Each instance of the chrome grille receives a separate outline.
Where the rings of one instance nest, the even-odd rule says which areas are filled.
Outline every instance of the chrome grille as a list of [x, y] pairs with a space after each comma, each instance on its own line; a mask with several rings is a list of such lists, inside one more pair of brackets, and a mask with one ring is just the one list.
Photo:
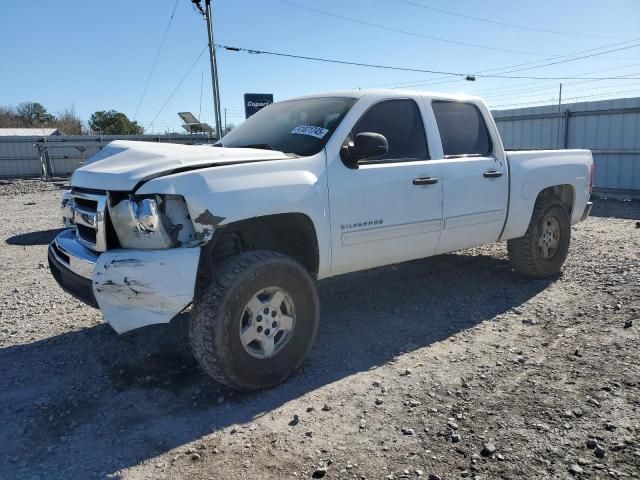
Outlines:
[[76, 234], [79, 242], [86, 247], [94, 251], [103, 252], [107, 250], [106, 233], [106, 223], [107, 193], [100, 193], [88, 192], [81, 190], [73, 190], [71, 207], [72, 213], [72, 218], [77, 227]]

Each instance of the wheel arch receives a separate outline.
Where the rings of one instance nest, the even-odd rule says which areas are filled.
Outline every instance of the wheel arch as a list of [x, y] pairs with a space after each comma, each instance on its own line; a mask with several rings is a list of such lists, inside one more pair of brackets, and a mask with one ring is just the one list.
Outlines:
[[528, 196], [529, 200], [523, 203], [520, 199], [516, 202], [527, 206], [517, 211], [510, 211], [505, 227], [505, 231], [500, 238], [500, 240], [508, 240], [521, 237], [525, 234], [530, 221], [535, 211], [535, 205], [544, 199], [553, 198], [557, 198], [566, 209], [570, 219], [574, 217], [574, 212], [576, 204], [576, 191], [574, 185], [564, 183], [547, 186], [538, 191], [536, 197]]
[[559, 200], [567, 210], [570, 218], [571, 218], [575, 204], [575, 188], [569, 184], [561, 184], [548, 187], [539, 192], [536, 198], [536, 203], [542, 199], [555, 198]]
[[212, 240], [203, 247], [199, 267], [199, 284], [207, 280], [217, 265], [230, 256], [250, 250], [266, 250], [278, 252], [288, 256], [301, 263], [313, 278], [317, 278], [320, 266], [320, 252], [316, 228], [311, 218], [306, 214], [298, 212], [291, 212], [259, 216], [236, 221], [219, 226], [215, 231]]

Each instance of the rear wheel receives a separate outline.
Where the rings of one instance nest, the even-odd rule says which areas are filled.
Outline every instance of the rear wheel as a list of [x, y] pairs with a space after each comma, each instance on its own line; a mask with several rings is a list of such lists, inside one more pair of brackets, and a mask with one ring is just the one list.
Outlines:
[[289, 257], [275, 252], [265, 251], [252, 251], [236, 255], [224, 261], [215, 271], [211, 283], [198, 294], [195, 300], [190, 325], [190, 337], [194, 355], [204, 370], [215, 379], [234, 388], [244, 390], [258, 390], [271, 387], [285, 380], [300, 367], [313, 345], [319, 321], [319, 304], [314, 281], [302, 265]]
[[524, 237], [508, 241], [508, 251], [509, 257], [516, 271], [524, 276], [536, 278], [546, 278], [559, 272], [566, 259], [570, 243], [571, 228], [569, 215], [564, 205], [558, 200], [554, 198], [541, 198], [536, 203], [530, 224]]

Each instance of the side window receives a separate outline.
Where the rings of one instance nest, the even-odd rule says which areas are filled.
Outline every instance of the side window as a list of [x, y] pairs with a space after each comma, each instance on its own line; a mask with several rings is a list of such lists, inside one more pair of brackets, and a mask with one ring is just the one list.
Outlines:
[[360, 119], [354, 127], [347, 141], [352, 141], [358, 133], [371, 132], [380, 134], [386, 137], [389, 147], [388, 153], [383, 157], [374, 160], [370, 162], [421, 160], [429, 159], [425, 132], [420, 112], [414, 100], [407, 99], [396, 99], [383, 101], [372, 106]]
[[432, 106], [440, 134], [445, 157], [468, 155], [483, 156], [488, 156], [492, 154], [492, 142], [487, 127], [480, 111], [475, 105], [469, 103], [450, 101], [433, 101]]

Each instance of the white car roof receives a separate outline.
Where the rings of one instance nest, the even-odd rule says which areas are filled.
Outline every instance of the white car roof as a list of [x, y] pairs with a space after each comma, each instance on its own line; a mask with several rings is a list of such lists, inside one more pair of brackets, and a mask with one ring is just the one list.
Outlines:
[[294, 100], [310, 98], [335, 97], [341, 97], [362, 98], [367, 97], [380, 100], [392, 98], [423, 97], [429, 100], [447, 100], [462, 101], [483, 102], [480, 97], [463, 94], [457, 94], [433, 92], [407, 89], [354, 89], [352, 90], [344, 90], [323, 92], [286, 99], [284, 100]]

